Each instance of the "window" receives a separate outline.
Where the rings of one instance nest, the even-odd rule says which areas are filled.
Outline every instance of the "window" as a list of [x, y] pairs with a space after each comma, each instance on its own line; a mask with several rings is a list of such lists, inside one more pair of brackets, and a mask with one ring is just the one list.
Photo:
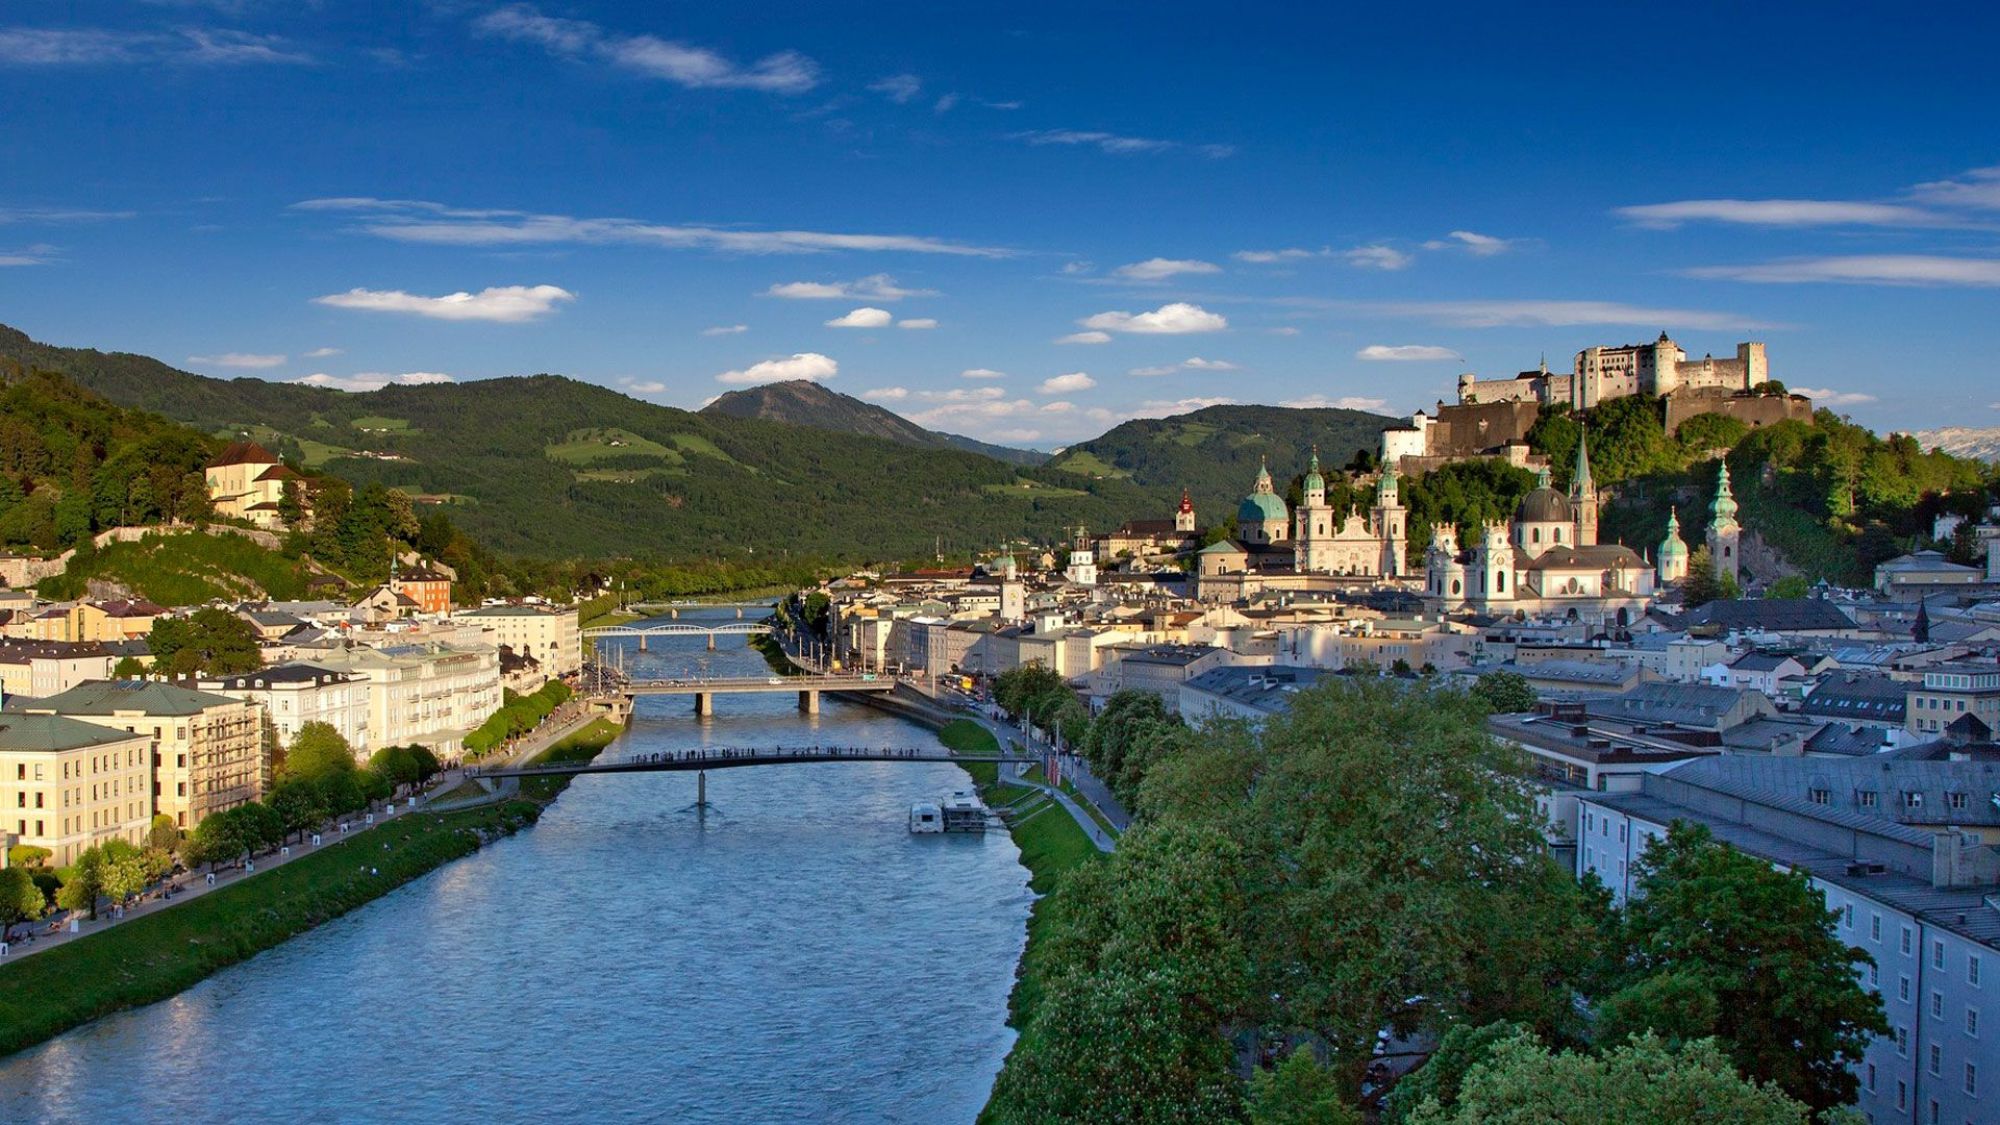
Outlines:
[[1865, 790], [1860, 790], [1855, 793], [1856, 806], [1862, 808], [1875, 808], [1877, 794], [1873, 791]]
[[1947, 804], [1950, 809], [1961, 810], [1966, 807], [1967, 798], [1964, 792], [1952, 792], [1947, 794]]
[[1965, 1032], [1970, 1037], [1978, 1038], [1979, 1014], [1978, 1009], [1969, 1007], [1966, 1011], [1965, 1018]]
[[1906, 791], [1904, 795], [1904, 805], [1906, 809], [1917, 809], [1923, 807], [1923, 794], [1918, 791]]
[[1931, 1014], [1933, 1018], [1941, 1018], [1943, 1011], [1943, 1000], [1942, 993], [1933, 991], [1931, 1002]]
[[1809, 799], [1812, 804], [1819, 805], [1828, 805], [1830, 794], [1828, 790], [1823, 788], [1814, 788], [1809, 790]]
[[1976, 1096], [1977, 1090], [1977, 1068], [1975, 1063], [1967, 1062], [1964, 1069], [1964, 1092], [1968, 1095]]
[[1967, 980], [1970, 985], [1978, 987], [1980, 983], [1980, 970], [1981, 966], [1979, 955], [1968, 955], [1967, 970]]
[[1871, 939], [1877, 942], [1881, 941], [1881, 917], [1879, 913], [1871, 915]]
[[1942, 1062], [1941, 1047], [1934, 1043], [1929, 1049], [1929, 1073], [1934, 1076], [1940, 1075]]
[[1906, 1109], [1908, 1096], [1907, 1083], [1900, 1079], [1897, 1083], [1897, 1107], [1898, 1111]]
[[1851, 903], [1842, 907], [1843, 927], [1850, 930], [1853, 929], [1854, 919], [1854, 909]]
[[1897, 1027], [1895, 1031], [1896, 1046], [1899, 1057], [1908, 1057], [1908, 1031], [1906, 1027]]
[[1945, 963], [1945, 952], [1944, 943], [1940, 940], [1934, 940], [1932, 962], [1934, 968], [1943, 970]]
[[1901, 930], [1900, 947], [1900, 952], [1907, 957], [1912, 951], [1912, 929], [1905, 925]]
[[1866, 1086], [1872, 1092], [1876, 1089], [1877, 1079], [1876, 1067], [1874, 1063], [1868, 1063], [1866, 1069]]
[[1899, 1001], [1906, 1002], [1910, 999], [1910, 990], [1911, 982], [1908, 976], [1899, 976], [1898, 997]]

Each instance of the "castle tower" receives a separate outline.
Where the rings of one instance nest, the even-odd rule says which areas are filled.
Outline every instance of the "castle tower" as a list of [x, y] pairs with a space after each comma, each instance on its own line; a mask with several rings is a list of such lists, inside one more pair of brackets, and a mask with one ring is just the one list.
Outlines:
[[1599, 498], [1591, 473], [1587, 448], [1587, 432], [1580, 432], [1576, 463], [1570, 494], [1571, 505], [1575, 516], [1575, 544], [1581, 546], [1594, 546], [1598, 541]]
[[1398, 474], [1392, 465], [1384, 470], [1377, 486], [1375, 504], [1372, 514], [1373, 529], [1382, 544], [1382, 558], [1377, 572], [1383, 576], [1399, 577], [1408, 573], [1406, 513], [1400, 502]]
[[1193, 533], [1196, 529], [1196, 518], [1194, 508], [1189, 491], [1185, 487], [1175, 519], [1175, 526], [1177, 531], [1183, 533]]
[[1659, 583], [1662, 587], [1687, 577], [1689, 549], [1681, 536], [1676, 509], [1670, 509], [1670, 517], [1666, 536], [1659, 547], [1658, 572]]
[[1638, 386], [1639, 393], [1647, 393], [1664, 396], [1678, 389], [1681, 385], [1680, 364], [1684, 352], [1663, 330], [1658, 339], [1638, 358], [1642, 364]]
[[1740, 583], [1740, 547], [1741, 529], [1736, 519], [1738, 507], [1732, 493], [1726, 461], [1719, 463], [1717, 493], [1711, 505], [1711, 521], [1707, 536], [1707, 546], [1718, 577], [1726, 574], [1731, 579]]

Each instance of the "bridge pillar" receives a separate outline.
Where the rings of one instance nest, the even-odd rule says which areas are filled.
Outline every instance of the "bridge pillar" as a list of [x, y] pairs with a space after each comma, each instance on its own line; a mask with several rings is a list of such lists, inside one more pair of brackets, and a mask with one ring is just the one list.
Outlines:
[[642, 653], [648, 651], [648, 647], [649, 637], [642, 632], [639, 637], [639, 649]]
[[744, 609], [739, 605], [736, 609], [735, 614], [736, 618], [740, 620], [744, 617]]
[[705, 809], [709, 806], [706, 800], [705, 770], [697, 770], [697, 798], [696, 807]]
[[820, 711], [820, 692], [816, 689], [799, 691], [798, 709], [803, 713], [817, 715]]
[[710, 651], [716, 651], [716, 634], [712, 631], [707, 634], [707, 649]]
[[669, 608], [669, 617], [674, 620], [678, 620], [678, 608]]
[[697, 692], [694, 697], [695, 703], [695, 714], [699, 717], [709, 716], [712, 712], [712, 697], [710, 692]]

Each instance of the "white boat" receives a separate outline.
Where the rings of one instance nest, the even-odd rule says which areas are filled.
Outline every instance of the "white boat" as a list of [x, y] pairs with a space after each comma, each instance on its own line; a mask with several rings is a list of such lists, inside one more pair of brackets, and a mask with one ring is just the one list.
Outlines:
[[943, 813], [939, 806], [932, 802], [918, 802], [912, 806], [909, 819], [909, 831], [914, 834], [942, 833], [945, 829]]

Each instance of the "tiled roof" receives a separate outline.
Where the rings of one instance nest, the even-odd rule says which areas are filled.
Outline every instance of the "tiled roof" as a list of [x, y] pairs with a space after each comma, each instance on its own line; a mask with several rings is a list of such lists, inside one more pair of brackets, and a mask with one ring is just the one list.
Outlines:
[[254, 441], [239, 441], [232, 444], [215, 460], [209, 463], [208, 468], [218, 468], [242, 464], [278, 464], [280, 460]]
[[143, 736], [57, 715], [10, 712], [0, 715], [0, 750], [55, 752], [128, 741]]
[[206, 692], [150, 680], [87, 681], [63, 693], [36, 701], [32, 710], [47, 713], [102, 716], [128, 711], [136, 711], [151, 715], [192, 715], [219, 705], [233, 705], [238, 701]]

